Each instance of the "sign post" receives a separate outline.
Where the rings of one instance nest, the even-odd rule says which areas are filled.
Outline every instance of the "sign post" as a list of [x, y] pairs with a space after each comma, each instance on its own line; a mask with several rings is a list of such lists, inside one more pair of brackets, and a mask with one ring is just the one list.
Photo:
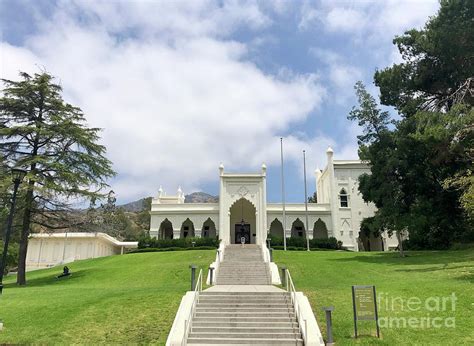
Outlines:
[[361, 320], [375, 320], [376, 324], [377, 336], [379, 339], [380, 333], [378, 319], [378, 313], [376, 297], [376, 293], [375, 286], [371, 285], [364, 286], [352, 286], [352, 294], [354, 317], [354, 325], [355, 337], [358, 338], [357, 322]]

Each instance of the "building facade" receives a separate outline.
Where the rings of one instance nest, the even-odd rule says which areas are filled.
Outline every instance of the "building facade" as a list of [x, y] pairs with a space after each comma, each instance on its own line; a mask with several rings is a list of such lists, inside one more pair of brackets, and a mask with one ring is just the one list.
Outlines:
[[[244, 242], [265, 245], [267, 236], [290, 237], [326, 238], [334, 237], [342, 242], [347, 249], [355, 251], [381, 251], [395, 249], [398, 244], [395, 236], [390, 237], [385, 232], [378, 237], [368, 236], [359, 231], [362, 219], [373, 215], [375, 208], [374, 204], [364, 202], [358, 190], [358, 178], [361, 174], [370, 173], [369, 166], [358, 160], [333, 160], [333, 149], [328, 148], [326, 169], [315, 171], [317, 203], [308, 203], [307, 215], [304, 203], [286, 203], [285, 208], [285, 221], [283, 217], [283, 205], [279, 203], [266, 203], [266, 167], [263, 163], [260, 172], [250, 174], [226, 173], [222, 164], [219, 167], [220, 182], [218, 203], [184, 203], [184, 194], [180, 188], [175, 196], [167, 196], [160, 187], [157, 198], [152, 199], [150, 236], [163, 239], [172, 239], [190, 237], [218, 237], [224, 245]], [[306, 229], [306, 216], [308, 217], [308, 229]]]

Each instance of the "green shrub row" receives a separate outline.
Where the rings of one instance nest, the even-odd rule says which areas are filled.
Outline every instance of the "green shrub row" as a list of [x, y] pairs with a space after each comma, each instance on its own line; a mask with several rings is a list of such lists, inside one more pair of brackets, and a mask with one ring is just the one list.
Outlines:
[[186, 248], [180, 247], [157, 248], [141, 248], [130, 251], [127, 253], [138, 253], [159, 252], [178, 251], [199, 250], [213, 250], [217, 249], [215, 247], [207, 246], [202, 246], [198, 247], [190, 247]]
[[[328, 249], [339, 250], [343, 249], [342, 242], [333, 237], [326, 239], [310, 239], [309, 242], [310, 249]], [[295, 250], [299, 248], [307, 249], [307, 243], [305, 238], [297, 237], [291, 237], [286, 240], [287, 249], [291, 248]], [[283, 249], [283, 237], [268, 236], [271, 240], [270, 243], [272, 248], [277, 249]]]
[[200, 247], [217, 248], [219, 245], [219, 240], [216, 238], [199, 238], [195, 237], [174, 239], [158, 239], [147, 236], [139, 239], [138, 245], [138, 249], [155, 248], [155, 249], [168, 248], [193, 248]]

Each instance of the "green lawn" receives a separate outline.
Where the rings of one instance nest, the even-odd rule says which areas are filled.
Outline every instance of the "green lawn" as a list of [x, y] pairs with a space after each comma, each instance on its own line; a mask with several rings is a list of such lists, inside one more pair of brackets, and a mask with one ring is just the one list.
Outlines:
[[[291, 272], [296, 289], [304, 291], [308, 297], [316, 314], [324, 336], [326, 338], [326, 322], [321, 307], [332, 305], [336, 307], [333, 313], [333, 326], [335, 342], [339, 345], [356, 344], [417, 345], [474, 345], [474, 249], [458, 251], [409, 252], [407, 258], [399, 258], [397, 253], [362, 253], [336, 252], [274, 251], [274, 258], [278, 265], [286, 265]], [[368, 334], [376, 335], [374, 322], [359, 323], [360, 328], [365, 335], [355, 341], [353, 337], [353, 316], [351, 294], [351, 285], [375, 285], [382, 303], [379, 307], [379, 314], [386, 326], [381, 329], [380, 341]], [[438, 297], [450, 296], [453, 292], [456, 296], [455, 312], [451, 310], [452, 304], [446, 300], [446, 311], [439, 311], [436, 306]], [[442, 319], [441, 323], [448, 323], [449, 327], [435, 328], [430, 321], [430, 327], [426, 327], [428, 315], [431, 319], [438, 317]], [[412, 327], [403, 327], [403, 319], [399, 318], [412, 319]], [[416, 323], [423, 323], [425, 327], [415, 327]], [[423, 307], [416, 305], [419, 297]], [[408, 306], [408, 298], [412, 298], [412, 305]], [[454, 316], [455, 327], [451, 328]], [[428, 308], [425, 307], [428, 298]]]
[[[403, 259], [399, 258], [396, 253], [360, 253], [321, 251], [317, 252], [293, 251], [274, 251], [276, 263], [287, 265], [291, 272], [297, 289], [305, 292], [309, 298], [325, 336], [325, 321], [321, 306], [334, 305], [334, 336], [337, 344], [435, 345], [474, 345], [474, 250], [444, 252], [416, 252]], [[153, 253], [130, 254], [76, 262], [69, 265], [74, 275], [61, 281], [54, 278], [62, 269], [56, 268], [28, 273], [27, 287], [16, 287], [13, 277], [9, 277], [3, 295], [0, 299], [0, 317], [6, 326], [0, 334], [0, 344], [9, 343], [77, 343], [86, 344], [109, 343], [164, 343], [184, 292], [189, 289], [189, 264], [194, 263], [205, 269], [213, 261], [215, 250]], [[384, 297], [383, 302], [387, 301], [386, 297], [408, 299], [414, 296], [424, 301], [428, 298], [450, 296], [454, 291], [457, 300], [454, 313], [449, 303], [446, 311], [429, 311], [424, 308], [418, 311], [408, 311], [408, 307], [396, 301], [393, 309], [383, 304], [379, 309], [381, 317], [425, 318], [429, 313], [430, 317], [455, 318], [455, 328], [404, 328], [393, 324], [391, 328], [383, 327], [381, 341], [366, 334], [375, 333], [374, 323], [360, 324], [362, 333], [367, 335], [357, 340], [352, 339], [353, 331], [351, 293], [351, 285], [375, 284], [379, 295]]]
[[7, 279], [3, 295], [0, 299], [0, 318], [5, 323], [4, 330], [0, 332], [0, 344], [11, 343], [86, 344], [109, 343], [149, 343], [164, 344], [184, 291], [189, 290], [190, 280], [189, 264], [193, 263], [205, 269], [213, 260], [216, 250], [203, 250], [201, 251], [187, 251], [133, 254], [81, 261], [69, 264], [73, 275], [69, 278], [58, 280], [54, 277], [61, 272], [61, 267], [28, 273], [28, 285], [24, 287], [16, 287], [13, 276]]

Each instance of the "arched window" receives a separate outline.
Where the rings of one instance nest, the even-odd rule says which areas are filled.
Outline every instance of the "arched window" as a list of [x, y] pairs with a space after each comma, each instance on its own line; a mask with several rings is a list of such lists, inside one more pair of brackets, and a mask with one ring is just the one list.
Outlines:
[[343, 190], [342, 188], [339, 195], [340, 199], [340, 207], [346, 208], [347, 206], [348, 208], [348, 196], [346, 191], [343, 187]]

